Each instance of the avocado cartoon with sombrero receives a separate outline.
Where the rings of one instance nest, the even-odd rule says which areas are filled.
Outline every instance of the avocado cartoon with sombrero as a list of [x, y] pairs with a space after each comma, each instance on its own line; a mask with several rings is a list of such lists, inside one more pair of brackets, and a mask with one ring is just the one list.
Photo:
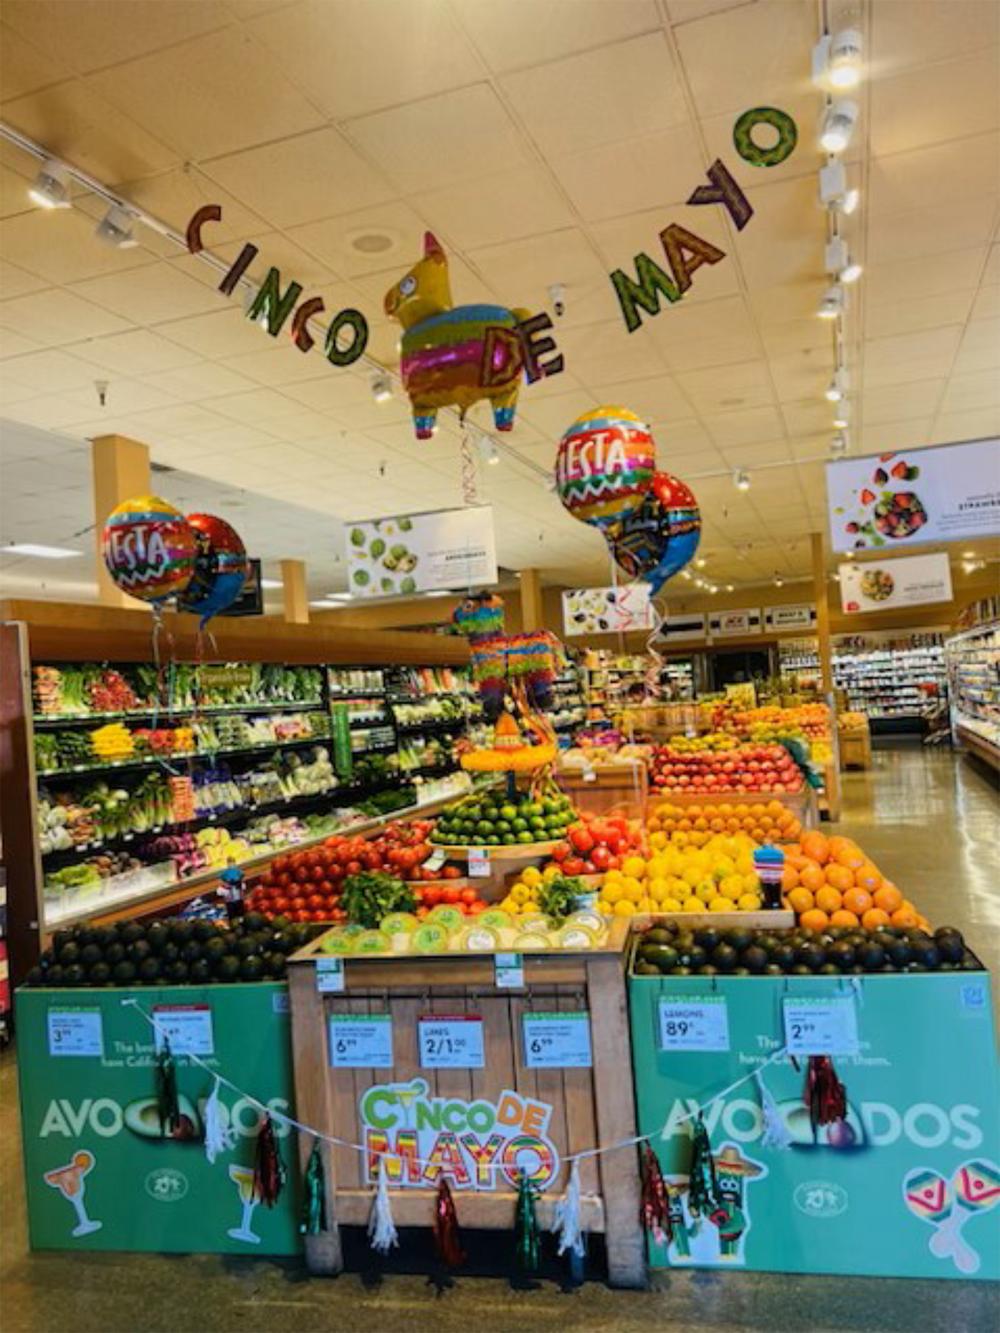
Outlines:
[[744, 1199], [744, 1188], [747, 1181], [767, 1173], [764, 1166], [742, 1156], [736, 1144], [726, 1143], [718, 1154], [713, 1154], [716, 1171], [718, 1205], [709, 1218], [719, 1230], [720, 1258], [724, 1260], [738, 1260], [741, 1239], [749, 1227], [750, 1218]]

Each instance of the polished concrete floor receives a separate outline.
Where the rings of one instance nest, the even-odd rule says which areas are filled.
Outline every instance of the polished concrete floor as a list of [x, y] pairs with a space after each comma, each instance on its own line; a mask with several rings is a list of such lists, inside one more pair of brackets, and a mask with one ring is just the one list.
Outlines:
[[[421, 1333], [428, 1329], [507, 1333], [535, 1330], [600, 1330], [612, 1333], [767, 1330], [771, 1333], [843, 1333], [946, 1328], [949, 1333], [989, 1333], [1000, 1328], [1000, 1292], [986, 1283], [790, 1277], [762, 1274], [681, 1273], [665, 1278], [648, 1292], [614, 1292], [596, 1283], [566, 1296], [550, 1283], [533, 1292], [513, 1292], [500, 1280], [464, 1279], [439, 1302], [419, 1277], [390, 1277], [376, 1290], [366, 1290], [354, 1275], [334, 1281], [309, 1279], [298, 1265], [221, 1257], [30, 1253], [27, 1248], [20, 1174], [14, 1064], [8, 1053], [0, 1070], [0, 1333], [292, 1333]], [[873, 772], [846, 775], [843, 830], [857, 837], [876, 862], [915, 899], [934, 923], [956, 924], [995, 973], [1000, 956], [1000, 823], [995, 776], [949, 753], [916, 749], [877, 751]]]

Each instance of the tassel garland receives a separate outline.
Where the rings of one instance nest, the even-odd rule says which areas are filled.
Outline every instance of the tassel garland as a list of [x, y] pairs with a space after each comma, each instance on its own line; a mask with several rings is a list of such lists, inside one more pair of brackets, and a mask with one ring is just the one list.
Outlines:
[[181, 1118], [176, 1077], [176, 1068], [168, 1038], [164, 1037], [162, 1046], [156, 1055], [155, 1070], [155, 1087], [161, 1137], [176, 1135], [181, 1125]]
[[462, 1249], [457, 1217], [454, 1202], [446, 1179], [442, 1176], [439, 1180], [436, 1194], [433, 1234], [435, 1250], [439, 1259], [447, 1268], [457, 1268], [465, 1262], [465, 1255]]
[[218, 1076], [216, 1076], [210, 1095], [206, 1103], [204, 1113], [205, 1134], [204, 1143], [206, 1156], [209, 1163], [214, 1164], [217, 1156], [235, 1146], [236, 1136], [235, 1131], [225, 1120], [220, 1096], [221, 1086]]
[[761, 1105], [763, 1128], [761, 1147], [777, 1149], [788, 1149], [792, 1141], [786, 1122], [774, 1097], [766, 1085], [761, 1074], [757, 1072], [754, 1076]]
[[672, 1225], [670, 1214], [668, 1193], [658, 1158], [647, 1141], [643, 1146], [641, 1158], [641, 1200], [640, 1219], [645, 1229], [658, 1245], [666, 1245], [672, 1238]]
[[688, 1200], [689, 1212], [694, 1219], [711, 1216], [718, 1208], [719, 1200], [715, 1166], [708, 1133], [700, 1112], [692, 1128], [692, 1155], [689, 1169]]
[[327, 1223], [325, 1189], [325, 1176], [321, 1145], [317, 1138], [314, 1143], [308, 1160], [304, 1178], [305, 1194], [300, 1232], [306, 1235], [317, 1235], [327, 1229]]
[[846, 1089], [839, 1079], [829, 1056], [810, 1056], [803, 1099], [808, 1108], [814, 1139], [818, 1127], [836, 1123], [845, 1119], [847, 1111]]
[[579, 1162], [575, 1159], [572, 1163], [567, 1189], [562, 1199], [555, 1208], [553, 1229], [557, 1236], [558, 1241], [557, 1254], [561, 1255], [567, 1252], [582, 1259], [585, 1253], [585, 1240], [581, 1222], [581, 1190], [579, 1170]]
[[368, 1235], [372, 1249], [384, 1256], [392, 1248], [399, 1246], [398, 1233], [392, 1217], [387, 1178], [384, 1167], [384, 1158], [381, 1154], [378, 1158], [378, 1181], [368, 1225]]
[[272, 1208], [278, 1199], [285, 1181], [285, 1170], [280, 1156], [272, 1120], [268, 1113], [262, 1117], [257, 1137], [255, 1154], [253, 1187], [254, 1195], [258, 1202], [264, 1203], [268, 1208]]
[[540, 1259], [540, 1236], [536, 1210], [536, 1193], [526, 1173], [522, 1170], [519, 1175], [515, 1217], [515, 1260], [517, 1268], [523, 1273], [528, 1274], [537, 1272]]

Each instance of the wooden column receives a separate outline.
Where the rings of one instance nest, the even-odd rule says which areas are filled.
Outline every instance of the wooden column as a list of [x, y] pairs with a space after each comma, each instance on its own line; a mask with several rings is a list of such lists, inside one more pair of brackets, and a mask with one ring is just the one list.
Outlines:
[[[829, 587], [826, 568], [826, 556], [823, 532], [815, 532], [811, 537], [814, 594], [816, 606], [816, 627], [822, 692], [832, 699], [834, 687], [832, 661], [832, 645], [830, 628]], [[826, 767], [826, 800], [830, 819], [835, 822], [839, 820], [841, 809], [841, 796], [839, 772], [839, 750], [835, 710], [831, 722], [831, 738], [834, 751], [834, 762]]]
[[101, 605], [133, 609], [139, 605], [136, 599], [119, 590], [108, 575], [101, 552], [101, 536], [106, 519], [113, 509], [130, 497], [150, 494], [151, 482], [149, 450], [145, 444], [120, 435], [112, 434], [93, 438], [91, 451], [95, 530], [96, 563], [99, 598]]
[[308, 594], [305, 564], [302, 560], [287, 559], [281, 561], [281, 572], [283, 588], [283, 596], [284, 618], [287, 623], [298, 624], [309, 624]]
[[522, 626], [523, 631], [543, 629], [545, 625], [540, 571], [534, 567], [520, 571], [520, 591]]

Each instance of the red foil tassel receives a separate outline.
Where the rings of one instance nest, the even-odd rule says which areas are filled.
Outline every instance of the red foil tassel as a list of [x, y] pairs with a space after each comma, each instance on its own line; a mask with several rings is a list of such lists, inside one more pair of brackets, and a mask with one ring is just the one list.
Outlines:
[[847, 1100], [846, 1089], [839, 1079], [829, 1056], [810, 1056], [803, 1099], [808, 1109], [814, 1138], [818, 1127], [843, 1121], [847, 1112]]
[[455, 1206], [447, 1181], [442, 1177], [438, 1182], [434, 1217], [433, 1236], [436, 1253], [443, 1264], [449, 1268], [457, 1268], [463, 1264], [466, 1257], [462, 1248]]
[[643, 1226], [658, 1244], [667, 1244], [672, 1238], [672, 1226], [669, 1213], [668, 1193], [657, 1156], [647, 1141], [643, 1147], [641, 1159], [641, 1196], [640, 1219]]
[[271, 1116], [265, 1113], [261, 1121], [256, 1141], [253, 1189], [255, 1198], [269, 1208], [273, 1207], [279, 1197], [285, 1181], [285, 1170], [280, 1156]]

